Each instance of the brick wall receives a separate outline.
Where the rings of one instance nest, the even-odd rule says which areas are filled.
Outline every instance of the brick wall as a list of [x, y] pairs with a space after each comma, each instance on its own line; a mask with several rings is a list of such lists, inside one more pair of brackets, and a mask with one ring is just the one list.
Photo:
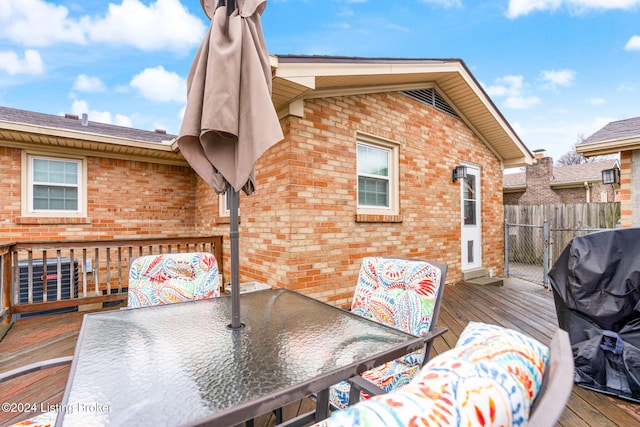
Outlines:
[[[257, 280], [276, 286], [290, 288], [340, 306], [350, 303], [362, 257], [370, 255], [388, 255], [420, 257], [449, 264], [448, 283], [461, 279], [460, 256], [460, 185], [451, 181], [451, 169], [464, 161], [481, 165], [483, 204], [483, 265], [501, 274], [503, 266], [503, 237], [502, 173], [499, 162], [486, 146], [480, 142], [462, 121], [423, 105], [395, 92], [306, 100], [303, 118], [289, 116], [282, 120], [285, 140], [270, 149], [257, 163], [257, 191], [250, 197], [241, 196], [240, 253], [241, 251], [241, 281]], [[401, 222], [356, 222], [356, 135], [357, 131], [400, 142], [400, 188]], [[218, 224], [217, 231], [228, 229], [228, 224]]]
[[514, 192], [504, 193], [503, 197], [503, 201], [504, 205], [518, 205], [520, 199], [524, 193], [524, 191], [519, 191], [521, 192]]
[[86, 218], [65, 219], [61, 218], [33, 218], [21, 217], [21, 150], [17, 148], [0, 147], [0, 190], [3, 194], [0, 209], [0, 240], [7, 241], [62, 240], [161, 237], [186, 237], [195, 235], [195, 175], [189, 167], [163, 165], [130, 160], [119, 160], [96, 157], [87, 157], [87, 192], [88, 210]]
[[640, 150], [634, 150], [632, 151], [624, 151], [620, 152], [621, 183], [618, 195], [621, 205], [621, 227], [636, 227], [640, 226]]
[[577, 203], [586, 203], [586, 191], [584, 187], [575, 187], [571, 188], [558, 188], [553, 190], [560, 198], [560, 203], [570, 204]]
[[[610, 185], [604, 185], [600, 183], [590, 183], [589, 185], [590, 203], [611, 202], [615, 202], [615, 193], [613, 187]], [[561, 197], [561, 203], [569, 204], [582, 203], [587, 203], [586, 189], [583, 187], [575, 187], [571, 188], [557, 188], [553, 191]], [[606, 193], [606, 200], [602, 200], [602, 193]]]
[[[349, 304], [362, 258], [369, 255], [385, 255], [419, 257], [449, 264], [448, 283], [460, 280], [460, 184], [451, 182], [451, 170], [462, 161], [480, 165], [482, 185], [483, 265], [501, 274], [503, 266], [503, 237], [502, 173], [499, 161], [462, 121], [416, 102], [398, 93], [382, 93], [305, 100], [304, 118], [289, 116], [280, 121], [286, 138], [266, 152], [256, 164], [257, 190], [252, 196], [242, 195], [240, 205], [240, 235], [241, 281], [261, 281], [277, 287], [286, 287], [341, 306]], [[169, 166], [136, 161], [88, 157], [88, 216], [82, 220], [47, 220], [43, 223], [20, 217], [20, 149], [0, 147], [0, 172], [4, 178], [0, 184], [4, 196], [0, 224], [2, 240], [47, 240], [224, 235], [225, 241], [223, 249], [226, 281], [229, 277], [229, 220], [219, 216], [217, 195], [187, 167]], [[356, 139], [357, 131], [400, 142], [400, 221], [395, 218], [356, 221]]]
[[553, 175], [553, 159], [550, 157], [544, 157], [542, 158], [537, 158], [534, 164], [526, 166], [526, 180], [527, 186], [526, 190], [519, 200], [519, 205], [544, 204], [550, 204], [561, 203], [561, 199], [559, 195], [551, 189], [550, 182]]

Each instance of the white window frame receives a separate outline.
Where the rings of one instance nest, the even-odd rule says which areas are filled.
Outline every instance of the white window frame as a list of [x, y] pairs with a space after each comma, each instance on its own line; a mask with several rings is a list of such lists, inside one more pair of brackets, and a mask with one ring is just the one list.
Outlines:
[[[399, 215], [399, 186], [399, 150], [400, 144], [394, 141], [372, 135], [362, 133], [358, 133], [356, 147], [356, 192], [357, 214], [364, 215]], [[357, 147], [360, 145], [367, 146], [387, 151], [389, 158], [389, 169], [388, 173], [389, 187], [389, 206], [387, 207], [360, 205], [358, 197], [358, 189], [360, 173], [357, 169]]]
[[[218, 205], [219, 211], [219, 217], [228, 218], [230, 217], [230, 211], [228, 208], [227, 196], [227, 192], [225, 190], [225, 193], [221, 194], [218, 195], [219, 201], [219, 207]], [[238, 215], [240, 218], [240, 207], [238, 210]]]
[[[87, 163], [85, 157], [77, 156], [58, 156], [50, 153], [30, 152], [22, 151], [22, 192], [21, 203], [22, 207], [21, 212], [23, 217], [86, 217], [87, 213]], [[34, 172], [33, 164], [35, 159], [39, 159], [70, 162], [78, 164], [78, 183], [76, 184], [78, 189], [78, 206], [76, 210], [38, 210], [33, 208], [34, 186], [33, 178]]]

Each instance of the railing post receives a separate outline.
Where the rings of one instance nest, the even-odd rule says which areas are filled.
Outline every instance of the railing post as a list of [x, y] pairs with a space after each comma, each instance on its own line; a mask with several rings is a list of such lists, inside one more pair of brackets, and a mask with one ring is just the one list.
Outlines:
[[[0, 257], [2, 276], [0, 279], [2, 282], [0, 300], [0, 323], [5, 324], [11, 322], [12, 315], [11, 296], [13, 288], [11, 279], [12, 277], [12, 257], [13, 255], [12, 246], [5, 247], [0, 250]], [[4, 313], [6, 309], [8, 312]]]
[[504, 273], [505, 277], [509, 277], [509, 225], [505, 217], [504, 228], [504, 265], [505, 263], [504, 269]]
[[549, 261], [550, 242], [549, 235], [549, 227], [548, 222], [545, 218], [543, 225], [544, 243], [543, 248], [544, 246], [543, 255], [543, 287], [548, 288], [549, 283], [548, 283]]

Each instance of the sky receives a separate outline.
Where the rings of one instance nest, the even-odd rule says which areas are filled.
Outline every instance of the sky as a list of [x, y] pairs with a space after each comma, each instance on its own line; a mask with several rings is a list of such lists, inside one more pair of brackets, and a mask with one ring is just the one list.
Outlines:
[[[640, 116], [640, 0], [269, 0], [261, 19], [269, 53], [369, 57], [426, 58], [458, 58], [463, 60], [529, 150], [543, 149], [556, 160], [574, 145], [612, 121]], [[186, 100], [186, 77], [196, 51], [210, 23], [197, 0], [0, 0], [0, 105], [51, 114], [88, 113], [90, 120], [149, 130], [162, 129], [178, 134]]]

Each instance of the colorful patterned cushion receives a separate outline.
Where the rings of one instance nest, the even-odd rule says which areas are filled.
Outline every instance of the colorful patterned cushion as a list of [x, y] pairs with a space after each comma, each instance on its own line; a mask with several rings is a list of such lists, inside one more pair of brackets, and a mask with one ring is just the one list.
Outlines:
[[146, 256], [135, 259], [131, 265], [129, 278], [128, 303], [128, 308], [163, 304], [218, 297], [220, 296], [220, 291], [217, 261], [212, 254], [203, 252], [166, 254]]
[[51, 411], [49, 412], [43, 413], [12, 425], [9, 427], [54, 427], [57, 417], [57, 411]]
[[533, 402], [541, 386], [545, 370], [549, 360], [549, 348], [538, 341], [514, 330], [506, 329], [498, 326], [475, 322], [470, 322], [460, 336], [455, 348], [451, 351], [461, 358], [471, 361], [490, 360], [504, 367], [513, 375], [517, 377], [519, 385], [522, 386], [528, 401], [529, 405]]
[[457, 346], [431, 360], [410, 383], [401, 389], [360, 402], [345, 410], [335, 411], [331, 417], [315, 426], [399, 426], [418, 425], [451, 426], [521, 426], [527, 424], [531, 402], [537, 394], [542, 376], [548, 362], [548, 348], [538, 342], [515, 331], [494, 326], [471, 322], [463, 332]]
[[[441, 273], [440, 269], [424, 261], [405, 259], [393, 259], [377, 257], [368, 257], [363, 260], [351, 307], [352, 312], [361, 316], [415, 335], [426, 335], [429, 330], [440, 283]], [[388, 392], [408, 384], [422, 366], [424, 359], [424, 348], [363, 373], [363, 377]], [[339, 409], [348, 407], [350, 384], [344, 380], [330, 389], [330, 403]], [[361, 399], [367, 399], [368, 395], [361, 393]]]

